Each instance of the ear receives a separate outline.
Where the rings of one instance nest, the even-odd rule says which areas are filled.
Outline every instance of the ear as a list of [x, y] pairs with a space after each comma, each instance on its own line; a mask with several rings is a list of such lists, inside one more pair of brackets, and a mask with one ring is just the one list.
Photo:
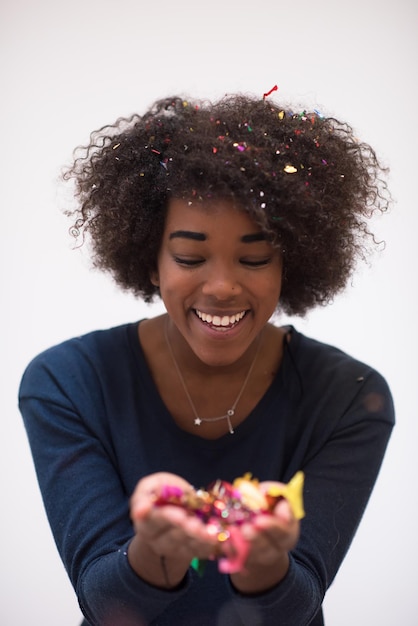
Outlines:
[[153, 285], [157, 287], [159, 287], [159, 276], [157, 270], [150, 272], [150, 280]]

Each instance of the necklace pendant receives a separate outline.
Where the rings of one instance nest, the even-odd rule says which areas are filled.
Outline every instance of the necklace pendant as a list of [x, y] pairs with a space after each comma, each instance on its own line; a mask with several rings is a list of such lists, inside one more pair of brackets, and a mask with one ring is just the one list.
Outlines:
[[194, 423], [196, 426], [200, 426], [202, 422], [201, 418], [197, 417], [194, 419]]
[[226, 418], [227, 420], [228, 427], [230, 434], [234, 434], [234, 430], [230, 419], [233, 415], [235, 410], [231, 409], [227, 412]]

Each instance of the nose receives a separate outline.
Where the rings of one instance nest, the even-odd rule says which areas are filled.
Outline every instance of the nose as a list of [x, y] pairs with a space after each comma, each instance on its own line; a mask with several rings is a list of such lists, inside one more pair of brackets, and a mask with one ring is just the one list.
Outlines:
[[211, 296], [219, 300], [228, 300], [240, 294], [242, 290], [242, 288], [233, 269], [218, 265], [210, 270], [207, 275], [202, 288], [203, 295]]

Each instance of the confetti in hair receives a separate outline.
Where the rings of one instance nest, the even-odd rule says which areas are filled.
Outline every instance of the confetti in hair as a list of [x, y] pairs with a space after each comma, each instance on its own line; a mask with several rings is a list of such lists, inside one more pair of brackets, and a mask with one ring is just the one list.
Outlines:
[[292, 165], [289, 164], [284, 167], [284, 172], [290, 174], [296, 173], [297, 172], [297, 168]]
[[[391, 198], [384, 180], [385, 169], [380, 165], [372, 148], [356, 139], [350, 126], [333, 118], [324, 117], [320, 111], [273, 103], [275, 86], [270, 90], [257, 96], [228, 95], [216, 102], [195, 103], [176, 96], [157, 101], [145, 114], [122, 119], [92, 134], [89, 146], [79, 148], [72, 166], [65, 171], [64, 178], [75, 182], [78, 208], [69, 212], [74, 222], [82, 216], [81, 226], [74, 224], [71, 233], [75, 238], [85, 234], [91, 238], [94, 266], [110, 272], [119, 285], [150, 302], [159, 293], [148, 277], [154, 270], [157, 242], [162, 235], [167, 201], [174, 196], [195, 204], [208, 197], [233, 199], [287, 255], [286, 273], [280, 305], [281, 310], [292, 315], [302, 315], [317, 304], [327, 304], [345, 286], [357, 259], [363, 258], [373, 246], [366, 221], [375, 211], [386, 210]], [[315, 252], [312, 247], [306, 232], [315, 236]], [[364, 247], [360, 239], [363, 235], [367, 238]]]
[[263, 99], [265, 99], [275, 91], [279, 90], [277, 85], [274, 85], [269, 91], [263, 94]]

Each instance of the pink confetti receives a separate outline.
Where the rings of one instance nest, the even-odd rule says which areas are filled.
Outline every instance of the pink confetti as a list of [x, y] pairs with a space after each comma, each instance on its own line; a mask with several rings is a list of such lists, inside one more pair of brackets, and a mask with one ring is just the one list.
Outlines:
[[229, 527], [229, 537], [234, 553], [228, 556], [225, 556], [219, 559], [218, 564], [218, 568], [221, 573], [227, 574], [231, 574], [239, 572], [243, 570], [249, 552], [250, 544], [244, 538], [239, 528], [235, 527]]

